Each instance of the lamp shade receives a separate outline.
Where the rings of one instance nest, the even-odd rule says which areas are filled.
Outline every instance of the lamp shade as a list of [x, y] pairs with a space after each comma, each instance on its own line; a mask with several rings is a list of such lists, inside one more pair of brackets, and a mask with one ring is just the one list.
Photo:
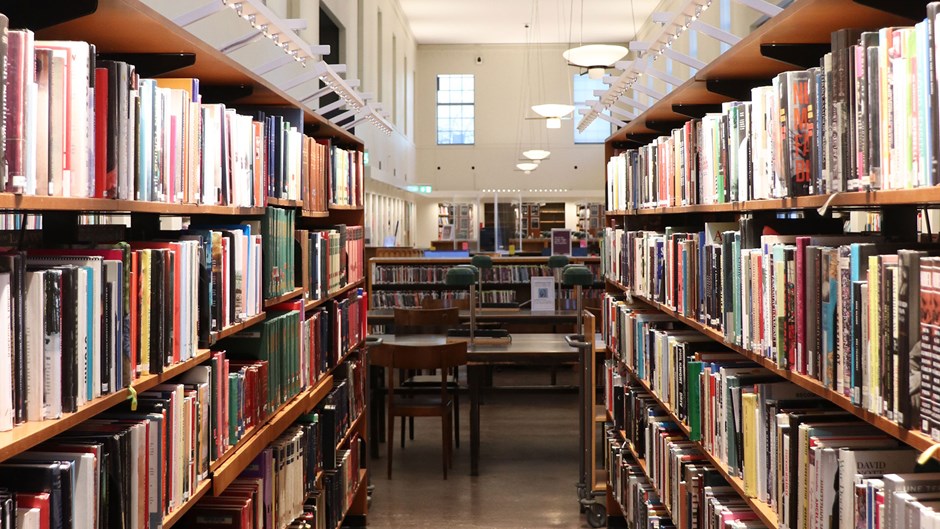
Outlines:
[[553, 129], [561, 129], [561, 118], [555, 117], [551, 117], [546, 119], [546, 128]]
[[448, 270], [445, 277], [445, 282], [446, 286], [463, 287], [471, 286], [476, 284], [476, 270], [473, 266], [457, 266]]
[[487, 255], [476, 255], [471, 258], [471, 264], [479, 269], [487, 269], [493, 267], [493, 261], [491, 256]]
[[550, 104], [541, 104], [532, 106], [531, 109], [537, 114], [546, 118], [562, 118], [572, 113], [575, 109], [573, 105], [549, 103]]
[[542, 160], [547, 158], [551, 154], [550, 151], [539, 149], [530, 149], [532, 150], [523, 151], [523, 156], [531, 160]]
[[569, 264], [569, 260], [568, 256], [562, 255], [553, 255], [548, 258], [548, 263], [549, 268], [553, 269], [562, 268]]
[[573, 286], [577, 285], [584, 286], [589, 286], [593, 285], [594, 280], [592, 272], [586, 267], [582, 265], [570, 265], [565, 267], [562, 276], [562, 281], [565, 286]]
[[582, 67], [587, 68], [589, 72], [589, 77], [593, 79], [599, 79], [603, 77], [604, 69], [610, 67], [628, 53], [628, 49], [624, 46], [600, 44], [592, 44], [569, 49], [565, 51], [562, 55], [570, 64]]
[[524, 162], [516, 164], [516, 167], [520, 170], [528, 172], [534, 170], [538, 167], [538, 163], [532, 162]]

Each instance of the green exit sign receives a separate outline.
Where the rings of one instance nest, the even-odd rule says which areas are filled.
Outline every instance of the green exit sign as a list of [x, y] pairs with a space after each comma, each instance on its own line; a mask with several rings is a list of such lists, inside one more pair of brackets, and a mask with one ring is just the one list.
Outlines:
[[432, 192], [432, 186], [428, 185], [410, 185], [405, 188], [410, 192], [427, 194]]

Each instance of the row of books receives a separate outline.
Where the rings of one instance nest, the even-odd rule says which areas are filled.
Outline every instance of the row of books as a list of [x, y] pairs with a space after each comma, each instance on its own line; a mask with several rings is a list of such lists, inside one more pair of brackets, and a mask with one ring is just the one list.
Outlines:
[[334, 228], [319, 230], [295, 230], [295, 236], [303, 283], [307, 299], [316, 300], [323, 299], [350, 284], [354, 284], [363, 278], [364, 231], [362, 226], [339, 225]]
[[611, 232], [604, 266], [632, 292], [661, 303], [722, 333], [726, 340], [774, 361], [780, 367], [813, 377], [857, 404], [904, 426], [940, 438], [940, 383], [933, 375], [933, 365], [940, 360], [935, 342], [937, 289], [940, 279], [935, 247], [886, 243], [875, 237], [845, 236], [796, 236], [762, 235], [755, 247], [749, 249], [735, 223], [706, 223], [705, 230], [697, 233]]
[[[373, 284], [443, 284], [448, 270], [454, 265], [401, 265], [373, 264]], [[529, 282], [530, 278], [535, 277], [553, 276], [553, 270], [544, 264], [515, 264], [513, 265], [495, 265], [490, 268], [481, 270], [481, 278], [484, 283], [502, 283], [523, 284]], [[596, 263], [584, 263], [595, 275], [599, 274], [600, 266]]]
[[[940, 474], [909, 474], [935, 470], [935, 462], [918, 468], [914, 451], [848, 413], [737, 355], [659, 312], [637, 308], [623, 302], [607, 300], [605, 331], [616, 357], [606, 363], [605, 403], [615, 422], [637, 446], [636, 432], [652, 419], [676, 426], [681, 422], [695, 441], [718, 461], [730, 475], [742, 478], [745, 494], [771, 506], [780, 519], [780, 526], [789, 528], [858, 527], [913, 527], [876, 522], [892, 518], [886, 502], [893, 501], [890, 490], [881, 489], [882, 501], [876, 501], [877, 489], [865, 494], [872, 478], [887, 483], [892, 472], [902, 474], [898, 479], [917, 481], [928, 475], [940, 485]], [[660, 401], [668, 408], [637, 414], [636, 401], [657, 409]], [[653, 400], [633, 379], [643, 380], [656, 396]]]
[[717, 203], [871, 189], [904, 189], [940, 184], [936, 163], [940, 134], [936, 112], [938, 84], [936, 60], [936, 16], [940, 10], [940, 3], [927, 3], [927, 18], [912, 27], [886, 27], [877, 31], [841, 30], [831, 33], [831, 51], [822, 58], [818, 67], [778, 74], [771, 85], [753, 88], [750, 101], [722, 103], [722, 111], [691, 121], [643, 147], [619, 153], [607, 162], [607, 202], [610, 209], [623, 209]]
[[607, 441], [606, 466], [609, 472], [611, 487], [625, 517], [633, 527], [660, 527], [722, 529], [758, 529], [766, 526], [696, 447], [662, 413], [654, 402], [645, 402], [640, 398], [637, 402], [643, 426], [639, 436], [622, 438], [615, 427], [607, 427]]
[[8, 20], [2, 17], [0, 27], [8, 46], [2, 51], [8, 65], [4, 80], [5, 96], [2, 190], [26, 194], [106, 198], [214, 205], [265, 206], [266, 196], [305, 201], [310, 210], [326, 211], [328, 204], [362, 205], [363, 153], [304, 136], [303, 109], [291, 107], [237, 107], [203, 103], [198, 79], [184, 78], [145, 79], [139, 76], [133, 64], [97, 58], [95, 46], [86, 42], [36, 40], [30, 30], [7, 30]]
[[294, 239], [296, 216], [296, 210], [287, 208], [267, 207], [262, 221], [261, 230], [264, 246], [262, 250], [262, 267], [263, 293], [265, 298], [274, 298], [290, 292], [295, 289], [295, 250]]
[[43, 220], [42, 215], [17, 213], [2, 213], [0, 216], [0, 230], [41, 230], [43, 227]]
[[426, 292], [416, 291], [374, 291], [372, 294], [371, 307], [377, 309], [384, 309], [396, 307], [408, 307], [421, 308], [423, 299], [442, 300], [445, 306], [454, 306], [456, 302], [469, 299], [469, 290], [456, 290], [454, 291], [430, 291]]

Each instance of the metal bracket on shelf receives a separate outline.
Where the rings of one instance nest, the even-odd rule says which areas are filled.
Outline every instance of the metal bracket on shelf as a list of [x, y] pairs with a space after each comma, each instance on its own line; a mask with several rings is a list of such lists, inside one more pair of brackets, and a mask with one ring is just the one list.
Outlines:
[[671, 133], [672, 129], [681, 128], [687, 122], [684, 120], [647, 120], [645, 124], [647, 128], [659, 131], [665, 134]]
[[760, 51], [762, 56], [804, 68], [809, 68], [819, 65], [819, 58], [829, 52], [832, 46], [828, 43], [796, 43], [792, 44], [782, 43], [767, 43], [765, 44], [760, 44]]
[[252, 95], [254, 88], [250, 85], [205, 85], [200, 83], [200, 94], [204, 102], [209, 103], [229, 103]]
[[196, 63], [196, 57], [194, 53], [99, 53], [96, 58], [108, 60], [121, 61], [134, 65], [137, 73], [142, 77], [153, 77], [172, 72], [176, 70], [192, 66]]
[[858, 4], [870, 7], [882, 11], [911, 19], [912, 21], [923, 19], [925, 15], [925, 10], [924, 5], [917, 2], [901, 2], [894, 0], [853, 0]]
[[769, 81], [762, 79], [730, 79], [726, 80], [718, 79], [710, 79], [706, 81], [706, 89], [710, 92], [731, 98], [733, 100], [741, 101], [750, 100], [752, 89], [759, 86], [767, 85]]
[[0, 2], [0, 11], [9, 18], [9, 28], [29, 28], [35, 31], [67, 22], [95, 13], [98, 7], [98, 0], [52, 0], [41, 2], [29, 2], [6, 0]]
[[721, 104], [672, 104], [672, 111], [675, 113], [687, 116], [691, 118], [696, 118], [700, 119], [709, 113], [714, 113], [721, 112]]

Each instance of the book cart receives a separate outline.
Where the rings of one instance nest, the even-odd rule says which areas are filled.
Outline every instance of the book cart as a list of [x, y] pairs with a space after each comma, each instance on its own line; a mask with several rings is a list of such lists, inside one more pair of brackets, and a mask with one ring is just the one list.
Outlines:
[[[781, 72], [818, 66], [821, 56], [830, 50], [830, 34], [847, 26], [873, 31], [886, 26], [911, 26], [925, 17], [925, 2], [894, 3], [877, 0], [797, 0], [753, 31], [608, 138], [605, 145], [605, 161], [626, 150], [645, 146], [691, 120], [722, 111], [722, 102], [750, 100], [752, 88], [767, 85]], [[706, 222], [736, 222], [743, 226], [763, 226], [783, 216], [797, 216], [825, 227], [833, 225], [832, 216], [861, 210], [879, 213], [882, 233], [893, 242], [914, 245], [918, 240], [918, 214], [940, 204], [940, 186], [909, 189], [873, 190], [708, 204], [673, 205], [623, 209], [608, 208], [605, 214], [607, 228], [662, 231], [671, 226], [695, 226], [699, 231]], [[928, 451], [936, 442], [927, 434], [866, 409], [814, 377], [781, 366], [776, 359], [759, 354], [728, 339], [725, 332], [648, 295], [639, 295], [606, 268], [606, 292], [628, 302], [673, 318], [680, 323], [788, 381], [826, 401], [918, 451]], [[786, 526], [771, 506], [752, 495], [741, 476], [729, 470], [716, 453], [707, 449], [702, 441], [691, 441], [767, 528]], [[605, 352], [627, 382], [643, 388], [688, 438], [690, 425], [677, 413], [675, 405], [664, 401], [648, 381], [636, 375], [634, 365], [625, 365], [609, 347]], [[616, 519], [628, 514], [613, 491], [616, 486], [609, 480], [606, 485], [610, 527], [620, 527]], [[613, 432], [648, 480], [653, 473], [650, 463], [637, 454], [623, 430]], [[599, 374], [595, 381], [597, 389], [604, 385]], [[679, 515], [666, 506], [664, 515]], [[601, 314], [602, 325], [608, 326], [607, 315]], [[607, 410], [604, 414], [609, 422], [615, 421]], [[619, 254], [608, 259], [620, 260]]]
[[[303, 134], [328, 140], [351, 152], [364, 151], [363, 141], [313, 111], [265, 79], [188, 32], [141, 0], [81, 0], [46, 2], [41, 5], [0, 1], [0, 12], [9, 17], [11, 27], [35, 30], [37, 39], [86, 41], [95, 45], [100, 58], [126, 61], [136, 66], [141, 77], [198, 78], [203, 102], [229, 105], [271, 105], [303, 109]], [[321, 205], [270, 197], [253, 207], [15, 194], [0, 191], [0, 208], [3, 214], [42, 216], [42, 230], [18, 230], [4, 238], [5, 243], [28, 248], [67, 244], [84, 245], [114, 241], [151, 241], [161, 236], [161, 229], [197, 221], [222, 225], [235, 225], [244, 221], [261, 221], [269, 209], [293, 210], [297, 229], [327, 228], [336, 225], [363, 226], [362, 189], [351, 205]], [[63, 413], [61, 418], [26, 422], [0, 434], [0, 462], [12, 458], [131, 399], [210, 360], [212, 345], [266, 320], [265, 310], [286, 301], [301, 301], [307, 312], [364, 290], [365, 280], [359, 277], [315, 300], [301, 285], [279, 296], [261, 300], [262, 312], [210, 334], [208, 341], [200, 340], [192, 358], [166, 367], [160, 374], [138, 376], [128, 384], [79, 406], [75, 413]], [[362, 339], [336, 354], [340, 361], [246, 432], [238, 441], [210, 462], [208, 476], [196, 483], [183, 503], [162, 516], [162, 527], [170, 528], [204, 497], [221, 495], [263, 451], [302, 416], [313, 412], [335, 386], [334, 378], [352, 356], [365, 357], [364, 309]], [[348, 505], [338, 516], [337, 528], [348, 523], [364, 525], [368, 506], [367, 491], [368, 473], [362, 457], [354, 489], [344, 498]], [[348, 430], [338, 437], [337, 451], [355, 439], [367, 439], [366, 410], [350, 418]], [[83, 225], [83, 218], [115, 216], [127, 221], [113, 225]], [[362, 264], [363, 255], [348, 257]], [[307, 284], [298, 274], [295, 285]], [[319, 485], [323, 480], [322, 472], [316, 478]]]

